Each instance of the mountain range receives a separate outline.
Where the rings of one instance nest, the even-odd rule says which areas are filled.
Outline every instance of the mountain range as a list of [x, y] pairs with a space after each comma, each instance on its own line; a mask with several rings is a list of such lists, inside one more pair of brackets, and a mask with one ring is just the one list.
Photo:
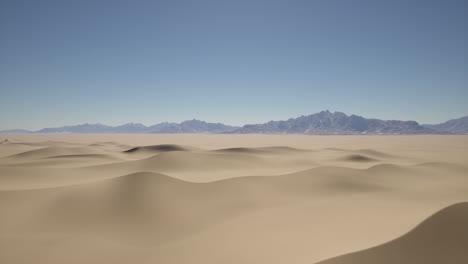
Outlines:
[[292, 118], [285, 121], [273, 121], [263, 124], [246, 125], [239, 129], [234, 131], [234, 133], [262, 133], [285, 134], [427, 134], [438, 133], [434, 130], [423, 127], [414, 121], [403, 121], [391, 120], [387, 121], [376, 119], [367, 119], [360, 116], [354, 115], [349, 116], [341, 112], [336, 112], [332, 113], [327, 110], [311, 115]]
[[467, 116], [456, 119], [453, 119], [440, 124], [423, 124], [422, 126], [432, 129], [440, 131], [445, 131], [457, 134], [468, 134], [468, 116]]
[[179, 123], [173, 123], [165, 122], [150, 126], [146, 126], [138, 123], [129, 123], [118, 126], [109, 126], [101, 124], [87, 124], [89, 123], [73, 126], [68, 126], [52, 128], [46, 128], [35, 131], [31, 131], [19, 129], [0, 131], [0, 133], [165, 133], [169, 134], [176, 133], [220, 133], [233, 131], [239, 128], [239, 127], [230, 126], [219, 123], [209, 123], [193, 119], [195, 120], [190, 120]]
[[327, 110], [315, 114], [293, 118], [282, 121], [271, 121], [261, 124], [249, 124], [242, 127], [231, 126], [220, 123], [210, 123], [194, 119], [178, 123], [173, 123], [165, 122], [149, 126], [137, 123], [130, 123], [118, 126], [109, 126], [101, 124], [85, 124], [52, 128], [46, 128], [35, 131], [17, 129], [0, 131], [0, 133], [164, 133], [168, 134], [183, 133], [212, 133], [235, 134], [311, 134], [325, 135], [334, 134], [340, 135], [355, 134], [468, 134], [468, 116], [457, 119], [450, 120], [444, 123], [432, 125], [427, 124], [421, 125], [414, 121], [385, 120], [375, 119], [370, 119], [355, 115], [350, 115], [340, 112], [331, 112]]

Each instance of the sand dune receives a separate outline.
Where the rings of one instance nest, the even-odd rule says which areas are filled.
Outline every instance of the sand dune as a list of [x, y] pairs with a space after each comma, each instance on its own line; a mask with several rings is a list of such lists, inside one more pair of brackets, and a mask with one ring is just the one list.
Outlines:
[[12, 135], [0, 147], [0, 263], [290, 263], [466, 263], [468, 256], [461, 249], [466, 248], [466, 217], [468, 194], [468, 137], [438, 136], [419, 141], [420, 137], [342, 137], [263, 136], [249, 135], [228, 137], [201, 135], [170, 136], [164, 135], [142, 136], [147, 140], [135, 142], [123, 135], [54, 135]]
[[388, 263], [407, 263], [415, 264], [422, 263], [426, 264], [437, 263], [465, 263], [468, 259], [468, 203], [459, 203], [443, 209], [427, 219], [419, 225], [413, 230], [401, 237], [390, 242], [377, 247], [331, 259], [319, 263], [324, 264], [337, 264], [341, 263], [345, 264]]

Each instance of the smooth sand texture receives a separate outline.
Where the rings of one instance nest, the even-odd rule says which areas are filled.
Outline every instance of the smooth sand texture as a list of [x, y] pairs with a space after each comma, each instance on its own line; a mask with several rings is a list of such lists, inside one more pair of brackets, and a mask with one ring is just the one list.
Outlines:
[[468, 198], [468, 136], [334, 136], [264, 135], [0, 135], [0, 154], [0, 263], [316, 263], [322, 261], [326, 263], [468, 263]]
[[468, 256], [468, 202], [453, 205], [443, 209], [430, 217], [407, 234], [393, 241], [377, 247], [331, 259], [320, 263], [323, 264], [353, 264], [380, 263], [384, 264], [397, 263], [431, 264], [442, 263], [466, 263]]

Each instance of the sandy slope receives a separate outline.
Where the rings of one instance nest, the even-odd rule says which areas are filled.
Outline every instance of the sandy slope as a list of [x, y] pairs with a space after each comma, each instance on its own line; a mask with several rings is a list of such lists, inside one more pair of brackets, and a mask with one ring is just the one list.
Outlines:
[[414, 264], [449, 263], [466, 263], [468, 256], [468, 202], [453, 205], [443, 209], [430, 217], [408, 233], [401, 237], [390, 242], [377, 247], [331, 259], [320, 263], [323, 264], [337, 264], [341, 263], [346, 264], [357, 263], [361, 264], [372, 263], [410, 263]]
[[175, 135], [2, 135], [9, 139], [0, 146], [0, 263], [313, 263], [321, 261], [328, 263], [468, 263], [468, 257], [463, 249], [467, 248], [467, 206], [468, 196], [468, 136], [353, 136]]

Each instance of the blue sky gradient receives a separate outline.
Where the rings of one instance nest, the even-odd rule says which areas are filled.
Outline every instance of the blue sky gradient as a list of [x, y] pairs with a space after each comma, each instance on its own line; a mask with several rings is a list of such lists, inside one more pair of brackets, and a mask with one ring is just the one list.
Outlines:
[[437, 123], [468, 114], [468, 1], [376, 0], [310, 0], [306, 1], [284, 0], [137, 1], [67, 0], [0, 0], [0, 129], [24, 128], [29, 129], [86, 123], [102, 123], [110, 125], [138, 122], [148, 125], [166, 121], [178, 122], [192, 118], [238, 125], [290, 118], [327, 109], [383, 119], [415, 120], [421, 123]]

